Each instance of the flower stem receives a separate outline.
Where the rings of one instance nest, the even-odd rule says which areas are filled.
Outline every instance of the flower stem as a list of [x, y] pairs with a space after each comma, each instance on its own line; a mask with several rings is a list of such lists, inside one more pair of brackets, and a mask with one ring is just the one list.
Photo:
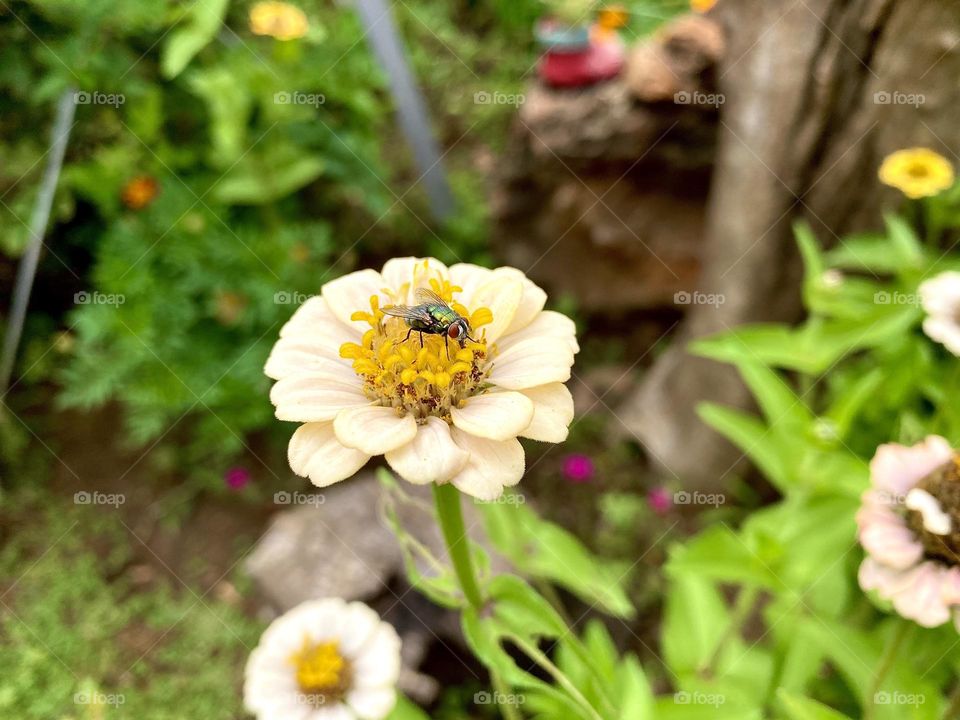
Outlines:
[[869, 690], [864, 711], [864, 720], [872, 720], [875, 716], [875, 703], [878, 692], [885, 678], [895, 661], [902, 645], [914, 626], [908, 622], [900, 621], [891, 633], [879, 662]]
[[[469, 542], [464, 524], [459, 491], [454, 486], [447, 484], [443, 485], [433, 484], [436, 513], [450, 558], [463, 593], [471, 607], [478, 612], [483, 608], [483, 597], [479, 588], [470, 555]], [[506, 696], [509, 688], [496, 670], [490, 669], [492, 686], [499, 695]], [[516, 707], [507, 702], [499, 703], [499, 708], [505, 720], [523, 720]]]
[[603, 720], [597, 711], [563, 671], [562, 671], [551, 661], [549, 657], [533, 644], [515, 634], [511, 634], [507, 637], [519, 648], [552, 676], [556, 681], [584, 710], [592, 720]]
[[478, 611], [482, 610], [483, 600], [476, 578], [470, 553], [469, 541], [464, 524], [459, 491], [451, 484], [434, 484], [433, 488], [437, 516], [453, 567], [464, 595], [471, 607]]

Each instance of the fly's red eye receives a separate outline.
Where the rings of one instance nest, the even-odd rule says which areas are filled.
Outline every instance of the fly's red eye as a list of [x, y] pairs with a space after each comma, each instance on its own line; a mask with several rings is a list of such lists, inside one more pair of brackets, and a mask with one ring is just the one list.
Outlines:
[[460, 336], [461, 330], [459, 325], [454, 324], [454, 325], [449, 326], [447, 333], [451, 339], [456, 339]]

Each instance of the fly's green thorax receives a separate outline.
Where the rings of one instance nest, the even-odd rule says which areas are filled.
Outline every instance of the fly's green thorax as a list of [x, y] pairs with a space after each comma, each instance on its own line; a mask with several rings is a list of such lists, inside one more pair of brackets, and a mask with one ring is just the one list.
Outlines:
[[460, 316], [451, 308], [438, 305], [434, 305], [430, 304], [427, 308], [430, 314], [436, 321], [444, 326], [448, 326], [460, 318]]

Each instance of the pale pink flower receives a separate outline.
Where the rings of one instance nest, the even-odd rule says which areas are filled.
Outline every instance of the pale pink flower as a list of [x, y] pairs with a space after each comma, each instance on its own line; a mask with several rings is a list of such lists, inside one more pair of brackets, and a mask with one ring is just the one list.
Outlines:
[[867, 553], [859, 571], [859, 583], [864, 590], [876, 592], [879, 597], [891, 603], [898, 614], [925, 627], [939, 626], [952, 618], [960, 631], [960, 558], [952, 547], [960, 525], [955, 515], [957, 508], [945, 507], [936, 495], [943, 484], [956, 481], [955, 453], [946, 440], [938, 436], [929, 436], [923, 441], [910, 447], [892, 443], [880, 446], [870, 464], [871, 486], [863, 495], [863, 503], [856, 516], [859, 540]]

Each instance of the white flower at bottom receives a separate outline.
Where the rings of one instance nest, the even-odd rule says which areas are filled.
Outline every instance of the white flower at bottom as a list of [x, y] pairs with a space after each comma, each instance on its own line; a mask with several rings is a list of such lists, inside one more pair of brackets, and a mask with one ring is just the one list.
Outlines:
[[248, 660], [245, 673], [244, 700], [246, 708], [260, 720], [381, 720], [391, 712], [396, 702], [395, 686], [400, 672], [400, 639], [392, 626], [382, 621], [372, 609], [360, 602], [347, 603], [339, 597], [305, 602], [275, 620], [266, 630]]
[[[573, 398], [563, 383], [570, 378], [575, 353], [579, 350], [573, 321], [561, 314], [543, 310], [547, 295], [518, 270], [504, 267], [493, 270], [463, 263], [448, 268], [437, 260], [408, 257], [391, 260], [378, 272], [368, 268], [324, 284], [321, 296], [309, 299], [285, 325], [265, 367], [265, 373], [277, 381], [270, 394], [278, 419], [302, 423], [289, 442], [288, 458], [293, 471], [322, 487], [349, 478], [373, 456], [382, 455], [396, 473], [411, 483], [449, 483], [478, 499], [493, 500], [522, 478], [525, 462], [518, 436], [545, 442], [563, 442], [573, 417]], [[431, 290], [468, 322], [466, 334], [421, 334], [402, 318], [384, 314], [383, 307], [419, 304], [418, 289]]]
[[859, 583], [864, 590], [874, 591], [884, 600], [891, 602], [897, 613], [925, 627], [935, 627], [952, 619], [960, 631], [960, 491], [960, 461], [946, 440], [938, 436], [930, 436], [920, 443], [910, 447], [892, 443], [880, 446], [871, 462], [871, 488], [864, 493], [862, 506], [857, 514], [858, 537], [867, 554], [859, 570]]
[[942, 344], [954, 355], [960, 356], [960, 272], [948, 271], [922, 283], [919, 288], [923, 309], [928, 314], [922, 325], [925, 334], [933, 340]]

